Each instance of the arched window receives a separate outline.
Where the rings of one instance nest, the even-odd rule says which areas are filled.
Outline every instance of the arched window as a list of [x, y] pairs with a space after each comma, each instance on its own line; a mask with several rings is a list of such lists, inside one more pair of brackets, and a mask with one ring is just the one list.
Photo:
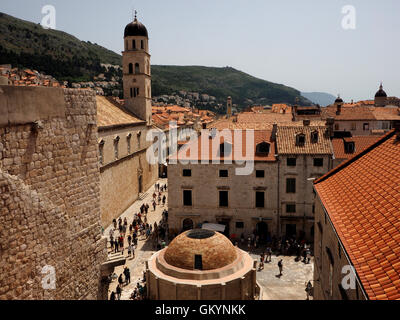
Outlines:
[[182, 227], [183, 231], [187, 231], [188, 230], [193, 229], [193, 223], [192, 219], [188, 218], [183, 220]]
[[129, 74], [133, 74], [133, 65], [131, 62], [129, 65]]
[[100, 165], [103, 165], [104, 163], [104, 144], [105, 144], [104, 140], [101, 140], [99, 143], [99, 159]]
[[119, 157], [119, 142], [120, 138], [118, 135], [114, 140], [114, 151], [115, 159], [117, 160]]
[[225, 143], [220, 144], [220, 148], [219, 149], [220, 155], [221, 157], [226, 155], [230, 155], [232, 151], [232, 145], [229, 143], [223, 142]]
[[132, 135], [130, 132], [127, 136], [127, 153], [130, 154], [131, 152], [131, 139]]
[[144, 42], [145, 41], [141, 40], [141, 49], [144, 49]]
[[311, 133], [311, 142], [314, 143], [318, 143], [318, 132], [319, 131], [315, 130]]
[[139, 63], [136, 63], [135, 66], [135, 74], [139, 74], [140, 72]]
[[304, 146], [305, 142], [305, 135], [302, 133], [300, 133], [296, 135], [296, 145], [299, 146]]
[[263, 143], [259, 143], [256, 147], [256, 153], [259, 154], [268, 154], [270, 149], [270, 147], [269, 143], [265, 142], [261, 142]]

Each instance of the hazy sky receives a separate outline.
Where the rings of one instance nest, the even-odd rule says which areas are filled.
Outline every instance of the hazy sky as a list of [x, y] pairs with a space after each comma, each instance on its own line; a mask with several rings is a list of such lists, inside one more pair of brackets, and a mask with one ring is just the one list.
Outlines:
[[[388, 95], [400, 96], [400, 0], [392, 0], [218, 0], [68, 0], [0, 0], [0, 11], [16, 17], [38, 23], [42, 20], [42, 6], [49, 4], [56, 7], [56, 28], [74, 35], [82, 40], [94, 42], [120, 53], [123, 46], [123, 33], [125, 25], [131, 21], [133, 9], [138, 9], [138, 19], [145, 24], [149, 32], [152, 64], [181, 65], [230, 66], [260, 78], [290, 86], [302, 91], [319, 91], [342, 95], [345, 100], [373, 98], [381, 80]], [[353, 5], [356, 11], [356, 28], [348, 30], [342, 29], [342, 8], [346, 5]]]

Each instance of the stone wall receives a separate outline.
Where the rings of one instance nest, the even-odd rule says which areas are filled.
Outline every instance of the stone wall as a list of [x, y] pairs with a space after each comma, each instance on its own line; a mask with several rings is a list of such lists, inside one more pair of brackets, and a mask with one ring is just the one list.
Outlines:
[[[95, 96], [91, 91], [69, 89], [14, 87], [0, 86], [0, 114], [7, 116], [7, 122], [0, 125], [0, 270], [0, 299], [97, 299], [100, 287], [100, 266], [107, 258], [105, 239], [101, 236], [100, 213], [100, 178], [97, 148], [96, 106]], [[41, 281], [47, 277], [41, 272], [46, 265], [54, 267], [56, 283], [55, 289], [43, 289]]]
[[[146, 158], [146, 152], [151, 143], [146, 140], [147, 130], [148, 126], [142, 125], [137, 126], [133, 125], [125, 128], [107, 130], [100, 128], [98, 140], [104, 142], [103, 147], [103, 164], [100, 169], [100, 191], [101, 213], [101, 222], [103, 227], [109, 226], [114, 218], [117, 218], [137, 200], [140, 193], [147, 191], [158, 179], [158, 164], [150, 165]], [[115, 156], [115, 146], [114, 142], [116, 137], [119, 137], [118, 148], [118, 160]], [[139, 186], [140, 182], [142, 184], [141, 191]], [[127, 147], [130, 142], [130, 148]]]
[[[318, 197], [316, 198], [314, 250], [314, 300], [363, 300], [365, 297], [357, 280], [356, 284], [356, 288], [344, 290], [341, 283], [343, 279], [349, 272], [342, 273], [342, 267], [350, 265], [349, 260], [343, 247], [327, 214], [326, 214]], [[329, 251], [332, 257], [332, 262], [328, 253]]]

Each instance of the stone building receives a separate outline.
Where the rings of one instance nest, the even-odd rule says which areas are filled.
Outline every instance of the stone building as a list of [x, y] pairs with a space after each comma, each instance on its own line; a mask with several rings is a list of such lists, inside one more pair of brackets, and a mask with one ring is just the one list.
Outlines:
[[56, 88], [0, 86], [0, 251], [0, 299], [95, 299], [101, 296], [100, 273], [100, 266], [107, 259], [106, 244], [101, 234], [100, 211], [100, 175], [97, 150], [96, 103], [94, 92], [89, 91]]
[[[177, 155], [169, 157], [168, 170], [168, 183], [169, 227], [172, 234], [197, 227], [204, 223], [216, 223], [225, 225], [225, 235], [239, 238], [242, 233], [249, 234], [256, 230], [264, 240], [278, 229], [277, 212], [277, 187], [278, 182], [277, 169], [277, 160], [275, 154], [275, 142], [270, 131], [254, 131], [254, 148], [248, 150], [245, 131], [243, 134], [243, 145], [239, 147], [235, 143], [236, 136], [231, 131], [231, 137], [219, 135], [214, 136], [203, 134], [199, 140], [189, 142], [180, 149]], [[254, 158], [254, 170], [248, 175], [237, 175], [236, 170], [244, 165], [235, 161], [246, 160], [252, 162]], [[236, 156], [236, 147], [240, 148], [243, 156]], [[232, 157], [232, 163], [224, 163], [224, 159]], [[178, 159], [175, 165], [170, 159]]]
[[127, 110], [112, 99], [101, 96], [96, 96], [97, 106], [98, 140], [100, 171], [100, 190], [101, 214], [102, 226], [106, 227], [111, 224], [113, 219], [118, 217], [138, 199], [139, 195], [147, 190], [158, 178], [158, 166], [149, 164], [146, 158], [146, 153], [152, 142], [146, 140], [147, 131], [153, 127], [147, 126], [146, 121], [140, 119], [134, 116]]
[[148, 34], [146, 27], [138, 21], [135, 15], [134, 21], [125, 26], [124, 35], [124, 41], [125, 49], [122, 53], [123, 59], [123, 75], [124, 101], [123, 105], [110, 98], [97, 96], [97, 112], [99, 137], [98, 146], [99, 150], [100, 172], [101, 214], [103, 227], [108, 226], [114, 218], [118, 217], [137, 200], [140, 194], [148, 189], [158, 178], [158, 165], [150, 165], [146, 157], [146, 153], [153, 141], [146, 141], [148, 131], [155, 128], [152, 125], [151, 88], [150, 57], [149, 51]]
[[351, 299], [389, 300], [400, 299], [400, 249], [399, 244], [400, 234], [399, 229], [400, 209], [400, 126], [396, 123], [397, 129], [390, 132], [360, 153], [351, 158], [316, 181], [314, 185], [317, 194], [315, 220], [315, 232], [314, 253], [315, 257], [314, 274], [314, 299]]
[[249, 254], [235, 246], [222, 234], [210, 230], [200, 229], [194, 229], [181, 234], [172, 241], [168, 247], [155, 253], [146, 264], [147, 297], [153, 300], [253, 300], [260, 298], [260, 287], [256, 282], [256, 261], [251, 258]]
[[314, 201], [315, 195], [312, 184], [313, 180], [321, 176], [327, 172], [332, 168], [332, 148], [329, 134], [325, 126], [310, 126], [308, 121], [304, 120], [304, 127], [292, 126], [277, 126], [276, 140], [278, 160], [277, 170], [278, 182], [278, 199], [279, 207], [278, 209], [280, 229], [278, 234], [290, 237], [304, 237], [309, 241], [313, 239], [314, 233]]

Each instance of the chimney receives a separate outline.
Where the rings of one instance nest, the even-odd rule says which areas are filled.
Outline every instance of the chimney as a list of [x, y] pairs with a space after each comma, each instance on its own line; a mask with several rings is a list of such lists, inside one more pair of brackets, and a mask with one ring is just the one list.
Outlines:
[[277, 127], [277, 123], [274, 123], [273, 126], [271, 134], [271, 141], [276, 141]]
[[330, 117], [328, 117], [326, 123], [326, 129], [325, 134], [326, 138], [332, 138], [334, 136], [334, 132], [333, 128], [334, 124], [334, 118]]
[[309, 126], [310, 124], [310, 120], [308, 119], [304, 119], [303, 122], [303, 126]]

